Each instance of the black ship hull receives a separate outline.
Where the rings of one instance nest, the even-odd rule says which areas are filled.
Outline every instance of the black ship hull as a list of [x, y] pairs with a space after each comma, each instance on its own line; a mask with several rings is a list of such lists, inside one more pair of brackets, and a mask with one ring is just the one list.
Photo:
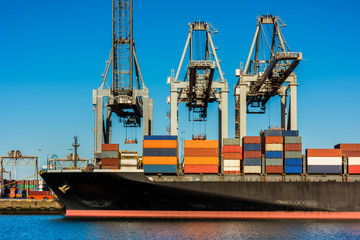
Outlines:
[[228, 181], [173, 181], [165, 182], [151, 181], [141, 172], [68, 172], [45, 172], [41, 175], [67, 209], [67, 216], [77, 216], [160, 217], [191, 217], [200, 218], [204, 217], [223, 218], [353, 218], [360, 218], [360, 198], [357, 193], [360, 189], [360, 182], [250, 182]]

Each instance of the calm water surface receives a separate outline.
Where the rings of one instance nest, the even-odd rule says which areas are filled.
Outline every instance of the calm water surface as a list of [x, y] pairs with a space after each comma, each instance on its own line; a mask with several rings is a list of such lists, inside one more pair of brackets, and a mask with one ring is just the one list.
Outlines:
[[302, 221], [296, 220], [234, 220], [227, 221], [173, 220], [76, 220], [68, 219], [62, 216], [37, 216], [15, 215], [1, 215], [0, 222], [2, 229], [0, 236], [1, 239], [105, 239], [216, 239], [360, 239], [360, 221], [324, 221], [306, 220]]

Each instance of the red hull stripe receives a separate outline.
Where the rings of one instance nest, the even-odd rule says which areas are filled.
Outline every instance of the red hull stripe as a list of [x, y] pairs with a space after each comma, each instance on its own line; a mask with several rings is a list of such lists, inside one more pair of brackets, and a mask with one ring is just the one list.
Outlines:
[[187, 218], [210, 219], [360, 219], [360, 212], [312, 212], [296, 211], [292, 212], [278, 211], [256, 211], [252, 212], [242, 211], [155, 211], [133, 210], [66, 210], [66, 217], [113, 217], [136, 218]]

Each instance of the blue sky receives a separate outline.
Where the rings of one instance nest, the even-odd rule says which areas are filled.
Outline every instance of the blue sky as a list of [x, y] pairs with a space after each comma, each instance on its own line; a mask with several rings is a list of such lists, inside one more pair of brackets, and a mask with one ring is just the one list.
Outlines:
[[[275, 3], [270, 1], [256, 1], [256, 4], [248, 1], [134, 1], [134, 35], [137, 53], [144, 79], [154, 100], [154, 134], [164, 134], [169, 121], [164, 117], [169, 107], [165, 102], [170, 89], [165, 80], [172, 69], [177, 69], [187, 35], [189, 22], [201, 20], [211, 23], [220, 32], [212, 38], [219, 49], [217, 53], [222, 62], [222, 69], [231, 89], [237, 80], [234, 73], [240, 62], [245, 62], [256, 27], [256, 17], [267, 13], [279, 16], [287, 25], [283, 33], [292, 51], [302, 51], [304, 59], [296, 70], [299, 84], [298, 91], [298, 127], [303, 138], [304, 148], [331, 148], [339, 142], [360, 142], [358, 91], [360, 87], [359, 58], [359, 33], [357, 23], [359, 5], [358, 1], [279, 1]], [[45, 164], [47, 155], [57, 154], [61, 159], [68, 154], [75, 134], [80, 139], [80, 157], [91, 158], [93, 147], [93, 132], [94, 114], [92, 110], [92, 89], [98, 88], [111, 45], [111, 1], [98, 0], [76, 1], [1, 1], [0, 6], [1, 35], [0, 42], [0, 90], [0, 156], [13, 149], [19, 149], [26, 155], [36, 155], [41, 148], [41, 165]], [[248, 116], [248, 135], [255, 135], [269, 126], [269, 112], [264, 115]], [[210, 105], [206, 133], [209, 139], [217, 139], [217, 104]], [[185, 138], [190, 139], [192, 132], [192, 124], [187, 122], [186, 107], [181, 106], [179, 112], [180, 121], [184, 122], [179, 128], [179, 132], [185, 132]], [[122, 148], [141, 150], [141, 146], [124, 146], [125, 131], [118, 124], [114, 126], [114, 142], [120, 142]], [[271, 100], [270, 125], [279, 125], [279, 98]], [[229, 95], [229, 137], [234, 137], [234, 99], [232, 90]], [[142, 130], [137, 130], [139, 137]]]

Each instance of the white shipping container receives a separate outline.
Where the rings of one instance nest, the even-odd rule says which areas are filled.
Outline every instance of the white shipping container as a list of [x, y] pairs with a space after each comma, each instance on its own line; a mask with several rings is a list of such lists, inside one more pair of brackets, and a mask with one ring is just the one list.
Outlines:
[[122, 166], [120, 167], [121, 171], [127, 171], [131, 172], [132, 171], [137, 170], [137, 167], [135, 166]]
[[121, 166], [124, 165], [133, 166], [137, 166], [138, 161], [136, 160], [138, 159], [121, 159], [120, 162]]
[[261, 173], [261, 166], [244, 166], [244, 173]]
[[240, 166], [224, 166], [224, 171], [240, 171]]
[[307, 164], [310, 165], [342, 165], [342, 157], [307, 157]]
[[281, 144], [265, 144], [265, 150], [268, 151], [283, 151], [283, 145]]
[[360, 157], [349, 157], [348, 160], [348, 165], [360, 165]]
[[224, 167], [231, 166], [241, 167], [240, 166], [240, 160], [234, 160], [224, 159]]

